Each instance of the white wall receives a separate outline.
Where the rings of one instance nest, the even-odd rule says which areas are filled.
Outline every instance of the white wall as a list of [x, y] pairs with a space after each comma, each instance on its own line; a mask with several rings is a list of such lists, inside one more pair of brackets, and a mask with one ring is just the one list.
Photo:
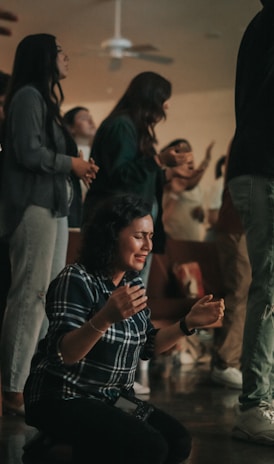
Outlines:
[[[228, 145], [234, 132], [234, 90], [224, 90], [205, 93], [188, 94], [174, 95], [171, 100], [166, 121], [159, 124], [156, 128], [159, 149], [171, 141], [176, 138], [185, 138], [189, 140], [192, 146], [197, 164], [201, 160], [204, 155], [207, 146], [212, 140], [216, 140], [212, 152], [212, 160], [201, 182], [201, 185], [205, 194], [205, 202], [206, 204], [207, 193], [214, 178], [214, 172], [215, 162], [222, 154], [226, 153]], [[97, 125], [99, 124], [112, 108], [116, 102], [112, 101], [101, 103], [76, 102], [75, 105], [82, 105], [88, 107]], [[74, 105], [64, 106], [62, 111], [66, 111]]]

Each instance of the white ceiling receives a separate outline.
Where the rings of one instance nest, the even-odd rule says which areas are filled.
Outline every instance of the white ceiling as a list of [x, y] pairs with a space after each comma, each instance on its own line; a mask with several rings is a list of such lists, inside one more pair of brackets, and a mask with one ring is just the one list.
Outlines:
[[207, 91], [234, 88], [235, 64], [239, 43], [244, 30], [250, 20], [261, 7], [260, 0], [122, 0], [122, 36], [128, 38], [135, 44], [149, 43], [158, 48], [158, 54], [172, 57], [175, 61], [171, 64], [160, 64], [144, 60], [123, 57], [122, 65], [119, 70], [109, 71], [109, 58], [99, 56], [89, 49], [114, 35], [114, 0], [0, 0], [1, 6], [17, 13], [20, 21], [12, 25], [13, 33], [12, 37], [0, 36], [0, 69], [11, 73], [13, 59], [16, 47], [20, 40], [28, 34], [43, 32], [53, 33], [70, 57], [70, 70], [68, 78], [62, 84], [64, 91], [66, 104], [112, 100], [116, 100], [121, 96], [132, 77], [143, 71], [151, 70], [159, 73], [170, 79], [173, 85], [173, 93], [203, 92]]

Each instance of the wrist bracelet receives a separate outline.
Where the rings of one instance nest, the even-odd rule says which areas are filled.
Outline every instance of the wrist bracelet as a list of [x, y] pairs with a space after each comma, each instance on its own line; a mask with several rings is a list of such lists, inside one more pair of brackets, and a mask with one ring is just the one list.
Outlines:
[[189, 330], [186, 325], [185, 318], [184, 316], [180, 321], [179, 323], [180, 325], [180, 329], [184, 335], [189, 336], [190, 336], [196, 333], [197, 332], [196, 329]]
[[97, 332], [103, 335], [104, 333], [105, 335], [105, 331], [103, 331], [94, 326], [94, 325], [90, 319], [88, 322], [92, 329]]

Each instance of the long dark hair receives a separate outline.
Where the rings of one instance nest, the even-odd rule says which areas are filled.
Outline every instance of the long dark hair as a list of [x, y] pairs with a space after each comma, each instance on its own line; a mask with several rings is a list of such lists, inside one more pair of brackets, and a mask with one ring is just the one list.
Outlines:
[[130, 194], [117, 194], [100, 201], [95, 207], [82, 231], [82, 240], [80, 253], [78, 261], [86, 266], [87, 272], [101, 272], [108, 277], [112, 276], [117, 260], [117, 252], [118, 240], [121, 230], [130, 225], [134, 219], [143, 217], [151, 214], [151, 207], [143, 199], [138, 196]]
[[[34, 34], [26, 36], [18, 45], [16, 50], [8, 92], [5, 99], [4, 111], [7, 117], [12, 98], [19, 89], [26, 85], [32, 85], [36, 87], [43, 97], [48, 109], [47, 114], [46, 129], [49, 136], [54, 144], [52, 124], [53, 119], [62, 126], [62, 118], [60, 114], [60, 106], [64, 98], [61, 86], [59, 82], [59, 74], [56, 62], [57, 56], [57, 48], [55, 36], [43, 33], [41, 34]], [[56, 94], [56, 87], [58, 91]]]
[[163, 108], [163, 103], [170, 98], [172, 89], [170, 82], [160, 75], [154, 72], [143, 72], [134, 77], [123, 95], [111, 112], [109, 116], [113, 116], [121, 114], [128, 114], [131, 118], [136, 126], [139, 138], [139, 148], [142, 153], [147, 155], [151, 155], [155, 153], [154, 145], [157, 141], [154, 129], [155, 124], [161, 120], [166, 118], [166, 114]]

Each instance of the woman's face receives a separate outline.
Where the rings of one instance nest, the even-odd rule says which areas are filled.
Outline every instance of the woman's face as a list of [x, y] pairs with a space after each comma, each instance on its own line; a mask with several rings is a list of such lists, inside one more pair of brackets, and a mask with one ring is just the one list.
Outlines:
[[75, 137], [82, 138], [80, 137], [86, 138], [91, 140], [94, 136], [96, 131], [96, 127], [91, 115], [90, 115], [89, 111], [85, 110], [79, 110], [76, 115], [75, 115], [73, 124], [70, 128], [71, 134]]
[[134, 220], [131, 224], [122, 230], [119, 235], [118, 244], [118, 249], [117, 272], [124, 272], [129, 270], [140, 271], [143, 269], [148, 255], [152, 249], [153, 225], [152, 217], [149, 215]]
[[56, 63], [59, 74], [59, 78], [60, 80], [66, 78], [68, 74], [68, 63], [69, 59], [68, 56], [63, 50], [60, 44], [58, 43], [56, 44], [57, 48], [57, 56]]

